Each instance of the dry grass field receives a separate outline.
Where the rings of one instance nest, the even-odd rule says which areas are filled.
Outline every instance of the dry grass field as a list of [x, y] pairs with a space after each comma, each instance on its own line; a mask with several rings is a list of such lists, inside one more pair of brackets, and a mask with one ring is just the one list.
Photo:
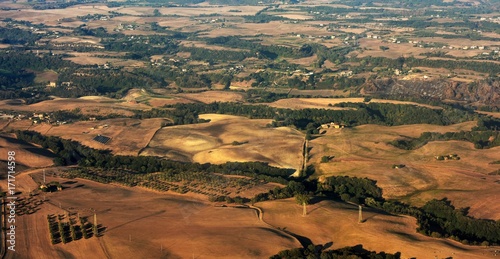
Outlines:
[[[375, 39], [360, 39], [359, 42], [361, 48], [365, 48], [368, 50], [363, 50], [363, 52], [357, 55], [359, 58], [371, 56], [374, 57], [385, 57], [394, 59], [403, 56], [407, 57], [412, 56], [418, 56], [426, 52], [431, 52], [430, 49], [423, 48], [413, 47], [413, 44], [405, 43], [398, 44], [394, 43], [383, 42], [379, 40]], [[379, 48], [383, 46], [389, 47], [389, 50], [384, 51]]]
[[237, 51], [241, 51], [248, 52], [248, 50], [244, 49], [239, 49], [235, 48], [225, 47], [214, 45], [212, 45], [206, 44], [200, 41], [190, 41], [186, 40], [181, 42], [181, 45], [187, 47], [191, 47], [202, 48], [212, 50], [220, 50]]
[[158, 107], [166, 105], [170, 105], [180, 103], [188, 103], [199, 102], [203, 103], [224, 102], [244, 102], [244, 94], [242, 93], [223, 91], [209, 91], [190, 93], [171, 94], [169, 93], [152, 93], [148, 91], [140, 89], [131, 89], [126, 96], [121, 99], [129, 103], [137, 103], [154, 107]]
[[[289, 98], [287, 99], [281, 99], [274, 102], [268, 104], [269, 106], [279, 108], [302, 109], [310, 108], [323, 109], [344, 109], [346, 108], [328, 106], [346, 102], [361, 103], [364, 101], [364, 98]], [[442, 109], [441, 107], [433, 106], [411, 102], [390, 100], [380, 99], [371, 99], [370, 102], [381, 103], [402, 104], [411, 105], [415, 105], [435, 109]]]
[[238, 23], [233, 26], [229, 27], [222, 28], [208, 32], [204, 34], [201, 33], [199, 34], [208, 37], [228, 36], [239, 35], [252, 35], [263, 34], [275, 36], [288, 35], [292, 32], [295, 34], [303, 34], [319, 36], [327, 36], [332, 34], [328, 32], [325, 29], [306, 25], [307, 26], [297, 26], [297, 24], [290, 23], [286, 23], [281, 21], [272, 21], [268, 23]]
[[[448, 126], [420, 125], [411, 125], [391, 127], [367, 125], [343, 129], [330, 129], [321, 137], [311, 141], [311, 162], [317, 163], [316, 170], [316, 177], [332, 175], [346, 175], [374, 179], [383, 190], [385, 198], [397, 198], [415, 205], [421, 205], [430, 199], [448, 197], [456, 207], [471, 207], [470, 212], [475, 217], [495, 219], [500, 218], [500, 205], [497, 200], [499, 194], [498, 187], [499, 176], [487, 175], [497, 169], [499, 165], [489, 164], [500, 159], [499, 147], [481, 150], [475, 149], [472, 143], [460, 141], [441, 141], [431, 142], [421, 148], [410, 151], [399, 149], [388, 144], [388, 142], [405, 136], [417, 137], [423, 132], [430, 131], [443, 133], [453, 131], [469, 130], [475, 125], [474, 121]], [[448, 154], [456, 154], [460, 155], [461, 160], [438, 161], [433, 157]], [[327, 163], [319, 163], [321, 158], [326, 155], [336, 157]], [[403, 164], [407, 166], [400, 169], [392, 169], [393, 164]]]
[[[80, 179], [71, 180], [51, 177], [48, 169], [48, 181], [60, 181], [64, 187], [64, 191], [44, 194], [48, 201], [39, 206], [39, 210], [32, 214], [17, 217], [17, 236], [16, 253], [7, 253], [7, 258], [86, 258], [90, 254], [94, 258], [192, 258], [264, 258], [290, 247], [300, 247], [299, 243], [290, 235], [272, 228], [260, 221], [255, 210], [226, 207], [218, 207], [184, 196], [168, 194], [159, 194], [136, 188], [128, 188], [111, 185], [106, 185]], [[82, 239], [65, 244], [50, 245], [46, 215], [51, 214], [65, 214], [65, 210], [92, 219], [92, 210], [96, 210], [98, 223], [106, 228], [101, 238]], [[36, 188], [36, 184], [27, 173], [19, 176], [19, 191], [26, 192], [28, 188]], [[37, 180], [41, 178], [40, 170], [30, 175]], [[41, 199], [41, 195], [35, 197]]]
[[222, 91], [207, 91], [199, 93], [184, 93], [172, 95], [176, 97], [181, 97], [188, 100], [192, 101], [205, 103], [222, 102], [243, 102], [244, 100], [243, 94], [241, 93]]
[[500, 112], [491, 112], [477, 111], [478, 113], [485, 114], [491, 116], [495, 118], [500, 118]]
[[307, 237], [315, 244], [323, 244], [332, 243], [331, 248], [334, 249], [362, 244], [365, 249], [373, 251], [383, 251], [391, 253], [401, 252], [401, 258], [461, 258], [480, 259], [493, 258], [495, 248], [474, 247], [468, 246], [449, 240], [433, 238], [416, 233], [416, 221], [413, 217], [388, 215], [368, 209], [363, 210], [364, 223], [358, 223], [358, 207], [352, 205], [329, 201], [321, 201], [308, 206], [308, 216], [302, 217], [302, 206], [296, 204], [295, 199], [288, 199], [259, 203], [255, 205], [263, 209], [264, 221], [276, 227], [285, 228], [295, 234]]
[[[264, 6], [205, 6], [203, 7], [168, 7], [164, 8], [142, 7], [130, 7], [120, 8], [119, 12], [123, 14], [135, 16], [142, 15], [152, 15], [154, 9], [158, 9], [161, 14], [166, 15], [193, 16], [197, 16], [205, 14], [212, 14], [216, 13], [222, 15], [220, 16], [227, 15], [235, 16], [250, 15], [254, 15], [259, 11], [260, 11], [266, 7]], [[230, 10], [238, 10], [242, 12], [230, 12]]]
[[[137, 188], [123, 187], [111, 184], [106, 185], [82, 179], [66, 179], [57, 177], [57, 171], [62, 168], [46, 169], [47, 181], [59, 181], [65, 188], [59, 192], [40, 194], [33, 199], [46, 199], [33, 214], [17, 216], [17, 236], [16, 253], [7, 253], [6, 258], [83, 258], [90, 254], [94, 257], [101, 258], [131, 257], [138, 258], [265, 258], [282, 250], [301, 246], [299, 242], [289, 234], [280, 229], [308, 238], [315, 244], [330, 244], [332, 249], [362, 244], [365, 249], [395, 253], [400, 251], [403, 258], [415, 257], [420, 258], [492, 258], [495, 248], [465, 246], [449, 240], [426, 237], [415, 232], [416, 222], [413, 217], [388, 215], [369, 209], [364, 209], [363, 216], [366, 221], [361, 224], [357, 223], [357, 207], [349, 204], [326, 201], [314, 201], [308, 208], [308, 216], [301, 216], [302, 208], [292, 199], [265, 202], [255, 204], [263, 210], [263, 221], [260, 221], [256, 211], [251, 209], [227, 207], [217, 207], [186, 195], [161, 194]], [[46, 215], [63, 215], [68, 212], [92, 219], [93, 211], [97, 214], [98, 223], [105, 227], [101, 237], [72, 241], [66, 244], [50, 245]], [[16, 178], [21, 195], [25, 195], [29, 189], [34, 190], [42, 177], [42, 169], [22, 173]]]
[[49, 82], [49, 81], [54, 82], [57, 80], [58, 76], [59, 75], [55, 72], [51, 70], [48, 70], [37, 74], [35, 80], [34, 78], [34, 82], [38, 83], [42, 83]]
[[122, 100], [118, 100], [100, 96], [87, 96], [79, 98], [57, 98], [29, 105], [25, 105], [21, 100], [4, 100], [0, 101], [0, 108], [7, 110], [39, 112], [51, 112], [61, 110], [72, 110], [79, 108], [83, 114], [87, 114], [104, 115], [114, 113], [129, 116], [133, 115], [132, 110], [140, 110], [149, 109], [150, 107], [143, 104], [127, 102]]
[[62, 22], [61, 19], [68, 18], [75, 18], [78, 16], [83, 16], [89, 14], [100, 14], [107, 15], [109, 11], [116, 11], [117, 8], [109, 8], [103, 5], [94, 5], [94, 9], [92, 5], [86, 6], [81, 5], [77, 6], [74, 6], [63, 9], [58, 9], [38, 10], [30, 9], [8, 10], [0, 10], [0, 16], [6, 18], [11, 18], [17, 20], [22, 20], [29, 21], [33, 23], [43, 23], [49, 26], [56, 26], [60, 23], [64, 23], [65, 26], [73, 27], [77, 27], [84, 23], [80, 21], [69, 22]]
[[192, 103], [193, 101], [187, 98], [179, 97], [173, 95], [160, 93], [159, 94], [141, 89], [132, 89], [128, 91], [126, 96], [121, 99], [130, 103], [138, 103], [142, 105], [145, 105], [153, 107], [161, 107], [165, 105], [171, 105], [179, 103]]
[[25, 166], [30, 167], [44, 167], [53, 165], [52, 159], [56, 156], [49, 151], [20, 141], [15, 138], [15, 135], [8, 135], [0, 135], [0, 153], [3, 154], [0, 160], [7, 161], [7, 153], [10, 151], [14, 151], [16, 160], [15, 159], [16, 164]]
[[[262, 161], [274, 166], [299, 169], [301, 165], [301, 146], [303, 139], [303, 133], [287, 128], [267, 128], [266, 125], [272, 120], [254, 120], [236, 116], [209, 114], [199, 116], [212, 122], [192, 125], [182, 125], [163, 128], [156, 133], [151, 141], [140, 155], [156, 155], [180, 160], [204, 163], [224, 163], [228, 161]], [[244, 144], [233, 145], [234, 140]]]
[[[66, 58], [65, 59], [81, 65], [103, 65], [109, 62], [112, 66], [119, 67], [117, 66], [130, 67], [141, 67], [145, 66], [145, 62], [142, 61], [125, 59], [120, 58], [124, 53], [112, 52], [71, 52], [67, 54], [74, 56]], [[98, 55], [109, 55], [117, 57], [115, 58], [106, 58], [98, 57]]]
[[[123, 118], [98, 121], [83, 121], [70, 124], [55, 126], [47, 124], [31, 125], [31, 122], [21, 121], [16, 121], [9, 124], [6, 130], [33, 130], [45, 135], [56, 136], [77, 141], [87, 146], [98, 149], [110, 149], [114, 154], [125, 155], [137, 155], [141, 149], [145, 147], [156, 132], [166, 120], [162, 118], [146, 119], [142, 120]], [[102, 135], [112, 138], [107, 144], [103, 144], [92, 139], [98, 135]]]

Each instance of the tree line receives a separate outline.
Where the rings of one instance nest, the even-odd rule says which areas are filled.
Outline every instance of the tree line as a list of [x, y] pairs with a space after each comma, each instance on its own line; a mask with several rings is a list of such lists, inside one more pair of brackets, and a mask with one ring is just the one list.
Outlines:
[[421, 147], [432, 141], [454, 140], [467, 141], [473, 143], [475, 148], [480, 149], [485, 149], [500, 146], [500, 132], [498, 131], [500, 128], [500, 119], [485, 117], [478, 119], [478, 125], [470, 131], [450, 132], [443, 133], [433, 132], [424, 132], [417, 138], [409, 138], [399, 139], [389, 142], [392, 145], [401, 149], [409, 150], [413, 150]]
[[266, 193], [258, 194], [250, 200], [252, 203], [293, 197], [303, 193], [332, 200], [341, 200], [347, 202], [358, 204], [362, 204], [383, 210], [390, 213], [408, 215], [416, 218], [418, 226], [417, 231], [422, 234], [434, 237], [440, 237], [449, 238], [466, 244], [481, 245], [496, 245], [500, 244], [500, 221], [496, 222], [492, 220], [482, 219], [478, 219], [468, 216], [468, 208], [455, 208], [448, 199], [437, 200], [435, 199], [429, 201], [422, 207], [416, 207], [403, 203], [397, 201], [387, 200], [382, 197], [382, 190], [377, 186], [375, 181], [366, 178], [362, 178], [343, 176], [333, 176], [327, 178], [321, 183], [316, 180], [304, 180], [300, 182], [290, 181], [286, 187], [273, 189]]
[[[264, 105], [248, 105], [236, 103], [221, 103], [215, 102], [208, 104], [197, 103], [168, 105], [166, 108], [173, 109], [185, 114], [191, 119], [187, 120], [192, 123], [197, 123], [197, 116], [200, 114], [212, 113], [244, 116], [256, 119], [271, 119], [275, 120], [268, 126], [272, 127], [285, 126], [294, 126], [300, 129], [306, 129], [311, 133], [316, 133], [312, 131], [322, 124], [333, 122], [343, 123], [349, 126], [354, 126], [366, 124], [376, 124], [389, 126], [425, 123], [439, 125], [448, 125], [475, 119], [478, 115], [470, 112], [456, 109], [433, 109], [411, 105], [406, 105], [379, 103], [342, 103], [335, 106], [354, 108], [350, 110], [307, 109], [295, 110], [289, 109], [275, 108]], [[172, 110], [166, 110], [154, 109], [150, 111], [136, 111], [136, 118], [160, 117], [172, 114]], [[179, 117], [178, 121], [182, 121]]]
[[90, 148], [75, 141], [67, 140], [52, 136], [45, 136], [37, 132], [31, 131], [16, 131], [17, 138], [24, 141], [37, 144], [52, 151], [57, 156], [54, 160], [55, 165], [59, 166], [72, 165], [78, 165], [84, 167], [95, 167], [105, 169], [121, 169], [140, 174], [169, 171], [178, 173], [183, 172], [199, 172], [216, 173], [254, 177], [275, 182], [287, 183], [287, 179], [295, 170], [274, 167], [262, 162], [228, 162], [220, 165], [206, 163], [204, 164], [174, 161], [151, 156], [124, 156], [114, 155], [108, 150], [101, 150]]
[[327, 250], [327, 246], [310, 244], [310, 245], [304, 248], [297, 248], [286, 250], [281, 251], [275, 255], [271, 256], [270, 259], [295, 259], [299, 258], [316, 259], [343, 259], [347, 258], [351, 259], [362, 259], [366, 258], [375, 259], [397, 259], [401, 258], [400, 252], [392, 253], [381, 252], [371, 251], [365, 249], [360, 245], [353, 247], [346, 247], [338, 249]]
[[275, 188], [266, 193], [259, 194], [252, 198], [251, 202], [288, 198], [304, 193], [366, 205], [382, 209], [390, 213], [404, 214], [416, 217], [419, 226], [417, 230], [421, 233], [438, 237], [449, 237], [470, 244], [489, 244], [494, 245], [500, 243], [500, 222], [478, 219], [467, 216], [467, 209], [455, 209], [448, 200], [431, 200], [421, 208], [414, 207], [400, 202], [385, 200], [382, 196], [382, 190], [377, 186], [375, 181], [369, 179], [343, 176], [333, 176], [320, 183], [315, 180], [298, 179], [289, 181], [289, 177], [294, 170], [273, 167], [261, 162], [229, 162], [220, 165], [180, 162], [161, 159], [149, 156], [122, 156], [112, 155], [109, 150], [100, 150], [89, 148], [77, 142], [63, 139], [52, 136], [48, 137], [32, 131], [16, 131], [17, 138], [24, 141], [37, 144], [49, 149], [57, 155], [54, 161], [56, 165], [67, 165], [76, 164], [85, 168], [100, 168], [107, 174], [94, 176], [87, 174], [87, 178], [107, 182], [119, 182], [126, 183], [125, 179], [134, 180], [137, 173], [144, 176], [156, 172], [163, 172], [173, 175], [189, 172], [219, 173], [224, 174], [241, 175], [272, 182], [287, 184], [284, 188]]

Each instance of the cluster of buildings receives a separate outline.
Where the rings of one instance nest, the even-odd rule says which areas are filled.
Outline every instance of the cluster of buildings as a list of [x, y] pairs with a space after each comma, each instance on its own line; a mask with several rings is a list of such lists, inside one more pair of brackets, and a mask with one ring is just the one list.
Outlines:
[[48, 124], [57, 125], [63, 125], [68, 123], [68, 121], [63, 121], [55, 120], [51, 114], [41, 113], [33, 113], [33, 115], [28, 117], [28, 119], [32, 121], [33, 124], [48, 123]]

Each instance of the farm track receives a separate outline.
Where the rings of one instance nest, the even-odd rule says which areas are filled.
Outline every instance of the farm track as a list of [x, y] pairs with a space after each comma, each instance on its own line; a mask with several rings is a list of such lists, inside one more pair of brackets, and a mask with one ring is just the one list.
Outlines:
[[137, 153], [137, 156], [141, 156], [140, 155], [146, 148], [148, 148], [149, 144], [154, 138], [159, 131], [165, 127], [160, 126], [155, 132], [152, 136], [148, 141], [146, 145], [140, 149], [139, 150]]
[[103, 239], [99, 237], [97, 237], [99, 241], [100, 246], [102, 250], [106, 257], [106, 258], [110, 259], [112, 258], [109, 253], [106, 245], [104, 239]]
[[263, 219], [263, 217], [264, 211], [260, 208], [254, 205], [251, 205], [246, 208], [253, 209], [257, 212], [257, 215], [258, 219], [269, 227], [278, 231], [284, 234], [285, 235], [289, 236], [294, 239], [298, 242], [305, 248], [310, 244], [312, 244], [311, 239], [310, 241], [307, 237], [301, 236], [300, 236], [289, 231], [281, 229], [270, 224]]

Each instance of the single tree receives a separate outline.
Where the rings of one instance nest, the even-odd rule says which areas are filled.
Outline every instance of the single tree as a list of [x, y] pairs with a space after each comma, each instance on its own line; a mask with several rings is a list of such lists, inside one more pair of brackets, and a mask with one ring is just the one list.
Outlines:
[[298, 204], [299, 204], [303, 205], [303, 216], [306, 216], [307, 214], [307, 210], [306, 205], [308, 205], [310, 201], [310, 199], [309, 195], [305, 194], [297, 194], [295, 197]]

